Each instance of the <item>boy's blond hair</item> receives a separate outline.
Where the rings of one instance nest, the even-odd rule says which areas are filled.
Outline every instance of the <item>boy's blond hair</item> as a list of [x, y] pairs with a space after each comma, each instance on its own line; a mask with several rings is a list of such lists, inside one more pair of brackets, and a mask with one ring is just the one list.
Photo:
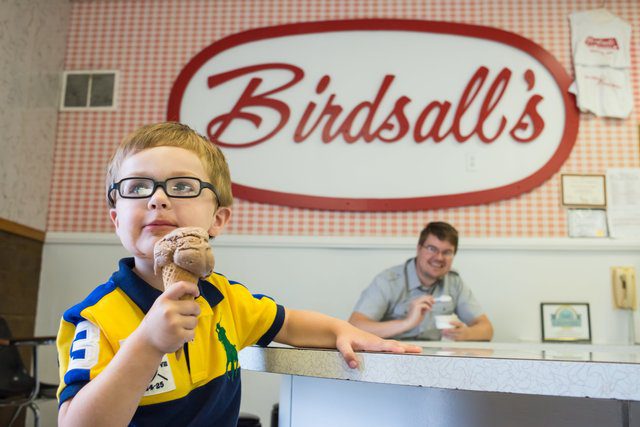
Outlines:
[[[219, 198], [218, 205], [228, 207], [233, 203], [229, 168], [225, 158], [220, 149], [206, 138], [196, 132], [188, 126], [177, 122], [165, 122], [154, 124], [146, 125], [138, 129], [124, 138], [110, 160], [107, 168], [106, 185], [108, 195], [110, 185], [114, 183], [116, 179], [121, 166], [125, 159], [145, 149], [166, 146], [183, 148], [195, 153], [200, 159], [208, 175], [211, 182], [218, 192]], [[114, 207], [112, 203], [108, 201], [110, 207]]]

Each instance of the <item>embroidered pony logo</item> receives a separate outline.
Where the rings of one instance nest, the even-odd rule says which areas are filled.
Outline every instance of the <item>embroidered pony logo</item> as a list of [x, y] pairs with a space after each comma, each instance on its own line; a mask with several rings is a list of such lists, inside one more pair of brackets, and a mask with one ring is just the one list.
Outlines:
[[237, 370], [239, 367], [237, 350], [235, 345], [230, 342], [226, 334], [226, 330], [218, 322], [216, 325], [216, 330], [218, 337], [218, 339], [222, 344], [225, 350], [227, 360], [225, 368], [225, 374], [229, 379], [234, 379], [237, 374]]

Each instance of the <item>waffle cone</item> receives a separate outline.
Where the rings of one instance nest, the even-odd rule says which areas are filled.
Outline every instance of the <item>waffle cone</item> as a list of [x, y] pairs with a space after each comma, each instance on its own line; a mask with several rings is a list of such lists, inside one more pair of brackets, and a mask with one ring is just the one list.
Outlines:
[[165, 290], [175, 283], [179, 281], [185, 281], [197, 284], [199, 279], [200, 278], [189, 271], [184, 269], [173, 263], [170, 263], [162, 268], [162, 277]]

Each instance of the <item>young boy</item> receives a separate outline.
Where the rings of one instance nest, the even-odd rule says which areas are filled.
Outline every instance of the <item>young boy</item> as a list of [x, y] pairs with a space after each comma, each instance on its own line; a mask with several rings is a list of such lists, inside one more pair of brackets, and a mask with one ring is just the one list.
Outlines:
[[64, 313], [58, 337], [61, 384], [58, 392], [60, 425], [120, 426], [128, 424], [162, 426], [236, 426], [240, 403], [240, 379], [237, 360], [237, 351], [254, 344], [267, 346], [272, 340], [296, 346], [337, 348], [351, 368], [359, 366], [354, 350], [420, 352], [420, 348], [382, 339], [358, 329], [343, 321], [313, 312], [286, 309], [266, 297], [254, 296], [243, 286], [215, 272], [197, 284], [180, 282], [163, 291], [162, 275], [154, 272], [154, 243], [177, 227], [202, 227], [213, 237], [219, 235], [230, 218], [232, 198], [228, 165], [219, 149], [187, 126], [176, 123], [162, 123], [143, 127], [124, 139], [109, 164], [106, 183], [111, 219], [122, 244], [134, 256], [120, 261], [119, 268], [106, 283], [98, 287], [82, 302]]

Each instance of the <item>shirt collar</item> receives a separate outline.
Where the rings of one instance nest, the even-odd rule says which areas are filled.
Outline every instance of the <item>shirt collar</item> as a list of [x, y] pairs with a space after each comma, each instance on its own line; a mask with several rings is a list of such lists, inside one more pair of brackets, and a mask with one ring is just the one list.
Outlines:
[[430, 288], [423, 287], [418, 277], [416, 269], [416, 258], [412, 258], [407, 264], [407, 272], [408, 286], [409, 290], [419, 289], [423, 291], [428, 293], [433, 294], [437, 287], [443, 283], [443, 278], [438, 279]]
[[[143, 313], [147, 313], [155, 301], [162, 292], [154, 288], [136, 274], [133, 270], [135, 263], [133, 258], [124, 258], [119, 261], [119, 270], [113, 274], [111, 280], [126, 293], [129, 298], [140, 308]], [[216, 287], [209, 284], [203, 286], [203, 280], [199, 280], [198, 286], [201, 296], [205, 298], [211, 307], [215, 306], [224, 298], [222, 294]]]

